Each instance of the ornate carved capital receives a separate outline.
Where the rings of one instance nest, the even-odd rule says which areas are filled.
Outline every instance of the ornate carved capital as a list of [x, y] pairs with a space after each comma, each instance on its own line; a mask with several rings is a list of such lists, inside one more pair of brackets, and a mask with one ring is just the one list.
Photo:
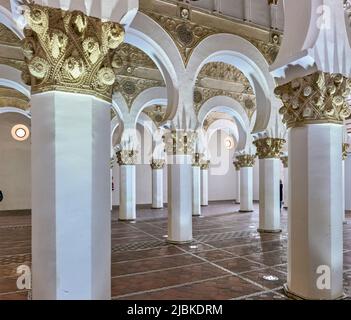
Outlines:
[[196, 167], [200, 167], [201, 163], [200, 165], [201, 157], [202, 155], [199, 153], [194, 153], [192, 161], [192, 166]]
[[165, 165], [165, 160], [163, 159], [152, 159], [151, 163], [150, 163], [152, 170], [154, 170], [163, 169]]
[[288, 168], [288, 156], [283, 156], [280, 158], [283, 164], [284, 168]]
[[204, 161], [200, 161], [200, 169], [203, 170], [208, 170], [210, 165], [210, 161], [208, 160], [202, 160]]
[[238, 161], [234, 161], [233, 164], [235, 166], [235, 170], [238, 171], [240, 170], [240, 166]]
[[259, 139], [253, 142], [257, 149], [257, 155], [260, 159], [264, 159], [275, 158], [279, 159], [280, 157], [281, 152], [284, 145], [285, 141], [284, 139], [274, 138], [266, 137], [268, 138]]
[[346, 99], [349, 96], [351, 84], [350, 80], [340, 74], [331, 74], [318, 71], [305, 77], [296, 79], [286, 84], [276, 88], [275, 93], [283, 100], [284, 106], [279, 110], [283, 117], [283, 122], [287, 124], [288, 128], [313, 123], [333, 123], [342, 124], [344, 119], [350, 115], [350, 109]]
[[194, 146], [196, 135], [195, 131], [174, 130], [166, 133], [165, 136], [166, 151], [168, 155], [192, 155], [194, 152]]
[[253, 167], [255, 163], [255, 155], [251, 155], [247, 154], [245, 155], [240, 155], [235, 158], [237, 158], [237, 162], [240, 168], [247, 167]]
[[345, 160], [346, 160], [348, 152], [347, 151], [350, 145], [347, 143], [343, 143], [342, 146], [342, 159]]
[[51, 91], [59, 91], [72, 92], [92, 95], [111, 102], [112, 86], [115, 81], [115, 75], [111, 67], [111, 52], [124, 40], [124, 29], [119, 23], [103, 22], [99, 19], [87, 16], [79, 11], [70, 12], [29, 3], [24, 8], [24, 16], [28, 26], [24, 29], [25, 38], [23, 45], [23, 50], [27, 67], [22, 76], [25, 83], [32, 86], [32, 93]]
[[122, 150], [117, 152], [117, 161], [119, 165], [135, 165], [137, 161], [137, 151], [133, 150]]

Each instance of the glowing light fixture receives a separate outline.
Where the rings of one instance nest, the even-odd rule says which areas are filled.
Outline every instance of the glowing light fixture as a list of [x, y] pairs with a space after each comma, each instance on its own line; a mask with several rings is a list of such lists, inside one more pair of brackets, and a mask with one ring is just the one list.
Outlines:
[[14, 139], [18, 141], [24, 141], [28, 139], [30, 132], [27, 126], [26, 126], [22, 124], [18, 124], [14, 126], [13, 126], [11, 130], [11, 134]]
[[231, 137], [227, 137], [226, 139], [225, 137], [224, 143], [227, 150], [229, 150], [233, 148], [234, 146], [234, 142], [232, 138]]

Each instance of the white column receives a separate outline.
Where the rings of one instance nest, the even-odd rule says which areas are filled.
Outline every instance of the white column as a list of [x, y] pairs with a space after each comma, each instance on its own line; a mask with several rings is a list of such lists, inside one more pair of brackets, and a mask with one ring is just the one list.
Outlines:
[[283, 172], [284, 177], [283, 184], [283, 207], [287, 209], [289, 206], [288, 202], [289, 196], [288, 198], [289, 192], [289, 184], [288, 179], [289, 175], [289, 171], [288, 167], [284, 167]]
[[252, 212], [253, 210], [253, 167], [241, 167], [240, 170], [240, 212]]
[[31, 151], [32, 179], [32, 274], [33, 299], [111, 299], [111, 229], [110, 194], [110, 104], [87, 95], [58, 92], [49, 92], [32, 95], [31, 104], [32, 121], [31, 128], [32, 153]]
[[135, 165], [128, 165], [120, 164], [120, 195], [119, 216], [119, 220], [136, 220], [136, 169]]
[[260, 159], [259, 162], [259, 225], [258, 232], [281, 232], [280, 225], [280, 159], [276, 158], [269, 158], [265, 159]]
[[200, 202], [201, 194], [201, 190], [200, 183], [201, 179], [200, 166], [198, 165], [193, 165], [192, 168], [192, 178], [193, 176], [192, 187], [193, 198], [192, 205], [192, 215], [195, 216], [201, 216], [201, 200]]
[[152, 208], [154, 209], [158, 209], [163, 208], [163, 168], [155, 168], [153, 169], [152, 170]]
[[252, 5], [251, 1], [253, 0], [245, 0], [244, 3], [244, 21], [246, 21], [251, 22], [252, 18]]
[[347, 223], [345, 212], [346, 209], [344, 208], [346, 207], [345, 200], [345, 160], [342, 160], [342, 219], [344, 224], [348, 224]]
[[192, 241], [192, 178], [192, 155], [173, 155], [168, 158], [168, 216], [168, 242], [175, 243], [184, 243]]
[[346, 211], [350, 211], [351, 209], [351, 153], [349, 153], [348, 152], [347, 157], [345, 160], [345, 209]]
[[[308, 299], [335, 299], [343, 296], [343, 244], [342, 211], [342, 145], [342, 126], [334, 124], [310, 124], [300, 127], [294, 127], [289, 130], [289, 216], [288, 264], [288, 280], [286, 290], [289, 294]], [[331, 289], [319, 289], [317, 285], [322, 273], [327, 275], [330, 270]]]
[[201, 166], [200, 170], [201, 178], [201, 206], [208, 206], [208, 166], [206, 167]]
[[240, 204], [240, 167], [236, 160], [233, 163], [235, 167], [235, 176], [236, 182], [235, 180], [236, 188], [236, 193], [235, 202], [236, 204]]

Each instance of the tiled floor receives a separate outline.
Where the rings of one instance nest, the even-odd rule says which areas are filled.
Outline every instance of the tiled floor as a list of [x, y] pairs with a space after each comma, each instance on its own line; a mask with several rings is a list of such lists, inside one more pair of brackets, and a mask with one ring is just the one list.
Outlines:
[[[286, 280], [286, 259], [287, 239], [286, 228], [287, 212], [283, 209], [281, 218], [283, 230], [282, 234], [260, 234], [256, 232], [258, 221], [257, 204], [254, 213], [238, 213], [238, 206], [231, 202], [211, 203], [203, 209], [203, 217], [193, 217], [193, 229], [194, 239], [193, 243], [184, 245], [169, 245], [165, 241], [167, 227], [166, 210], [139, 209], [137, 223], [118, 222], [116, 209], [112, 215], [112, 299], [187, 299], [247, 299], [251, 300], [286, 299], [281, 288]], [[15, 213], [0, 213], [0, 299], [27, 299], [28, 291], [18, 291], [16, 285], [16, 268], [21, 264], [30, 264], [30, 215], [24, 211]], [[345, 292], [351, 295], [351, 224], [344, 225], [344, 266]]]

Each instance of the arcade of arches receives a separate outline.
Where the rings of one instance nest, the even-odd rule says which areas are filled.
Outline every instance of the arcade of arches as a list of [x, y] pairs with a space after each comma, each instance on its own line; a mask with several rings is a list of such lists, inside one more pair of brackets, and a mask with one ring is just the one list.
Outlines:
[[351, 295], [351, 160], [351, 111], [350, 107], [351, 71], [351, 2], [347, 0], [310, 0], [297, 3], [289, 0], [130, 0], [108, 1], [0, 0], [0, 299], [306, 299], [349, 299]]

